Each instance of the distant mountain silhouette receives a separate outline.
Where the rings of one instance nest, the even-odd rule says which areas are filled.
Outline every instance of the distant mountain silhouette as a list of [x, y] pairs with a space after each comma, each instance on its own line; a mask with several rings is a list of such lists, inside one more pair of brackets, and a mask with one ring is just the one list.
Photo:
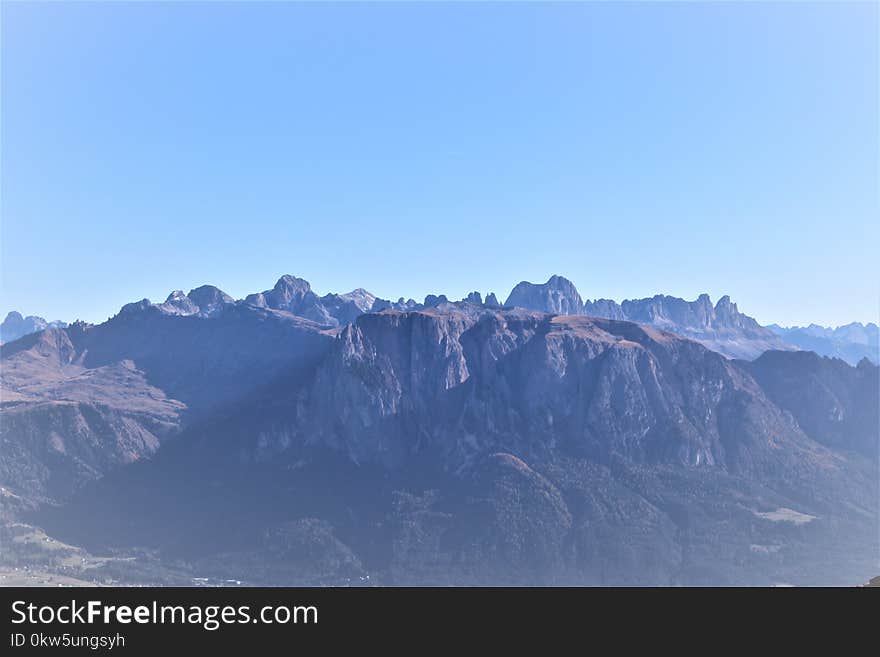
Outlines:
[[16, 311], [10, 311], [0, 326], [0, 343], [10, 342], [27, 335], [49, 328], [62, 328], [68, 325], [66, 323], [59, 321], [48, 322], [41, 317], [33, 316], [24, 317]]
[[782, 327], [774, 324], [766, 327], [784, 340], [800, 349], [816, 352], [820, 355], [840, 358], [854, 365], [864, 358], [868, 358], [876, 364], [880, 362], [880, 330], [876, 324], [851, 323], [834, 329], [813, 324], [807, 327]]
[[524, 282], [517, 285], [505, 303], [506, 307], [520, 307], [558, 314], [584, 315], [636, 322], [676, 333], [698, 341], [710, 348], [732, 358], [755, 358], [765, 351], [773, 349], [788, 349], [793, 348], [769, 330], [762, 327], [752, 318], [739, 312], [736, 304], [732, 303], [729, 296], [724, 296], [713, 306], [708, 295], [704, 294], [692, 303], [672, 296], [658, 295], [647, 299], [626, 300], [621, 303], [606, 299], [584, 302], [573, 283], [555, 274], [544, 285]]
[[584, 305], [580, 295], [572, 282], [562, 276], [554, 275], [545, 284], [535, 284], [524, 281], [515, 286], [508, 297], [505, 306], [510, 307], [521, 307], [549, 313], [567, 315], [579, 315], [584, 314]]

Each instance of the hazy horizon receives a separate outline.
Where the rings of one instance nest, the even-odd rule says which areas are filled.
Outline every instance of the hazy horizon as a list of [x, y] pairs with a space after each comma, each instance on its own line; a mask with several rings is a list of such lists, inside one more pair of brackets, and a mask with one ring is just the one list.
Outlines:
[[259, 4], [2, 4], [2, 309], [53, 320], [102, 322], [126, 303], [146, 297], [161, 303], [170, 291], [212, 283], [237, 298], [269, 288], [285, 272], [307, 279], [320, 294], [363, 287], [384, 298], [495, 292], [502, 301], [518, 281], [544, 282], [554, 272], [573, 280], [584, 298], [626, 299], [665, 294], [692, 300], [705, 291], [715, 301], [725, 293], [762, 324], [834, 326], [879, 320], [880, 292], [876, 263], [878, 237], [878, 8], [876, 4], [391, 4], [375, 5]]

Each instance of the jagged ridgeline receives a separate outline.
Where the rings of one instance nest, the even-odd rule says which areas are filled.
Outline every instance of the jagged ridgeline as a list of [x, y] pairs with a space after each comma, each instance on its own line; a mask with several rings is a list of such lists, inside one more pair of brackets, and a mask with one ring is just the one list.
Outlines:
[[[555, 275], [546, 284], [519, 283], [502, 306], [493, 294], [470, 293], [462, 302], [431, 294], [423, 302], [383, 300], [364, 290], [318, 296], [305, 280], [284, 275], [273, 288], [236, 301], [213, 285], [171, 294], [164, 303], [135, 302], [103, 324], [44, 328], [2, 345], [2, 409], [0, 471], [7, 551], [4, 568], [36, 563], [47, 569], [71, 568], [70, 550], [90, 566], [63, 573], [90, 581], [188, 583], [192, 577], [260, 584], [858, 584], [878, 571], [878, 367], [865, 357], [856, 365], [801, 350], [744, 314], [725, 296], [714, 305], [705, 294], [692, 302], [665, 296], [622, 302], [583, 300], [572, 282]], [[62, 541], [52, 554], [21, 538], [25, 527]]]
[[23, 317], [18, 311], [10, 311], [0, 326], [0, 343], [9, 342], [16, 340], [21, 337], [44, 330], [47, 328], [63, 328], [67, 326], [66, 322], [59, 321], [47, 322], [44, 318], [36, 316], [31, 316]]

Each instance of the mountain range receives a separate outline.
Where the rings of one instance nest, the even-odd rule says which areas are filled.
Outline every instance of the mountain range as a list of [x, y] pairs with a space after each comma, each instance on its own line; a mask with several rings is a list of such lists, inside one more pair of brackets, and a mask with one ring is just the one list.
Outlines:
[[713, 306], [708, 294], [702, 294], [693, 303], [672, 296], [658, 295], [651, 298], [624, 301], [620, 304], [607, 298], [584, 302], [575, 287], [568, 279], [554, 275], [544, 284], [521, 282], [512, 291], [505, 305], [525, 307], [546, 312], [573, 315], [584, 315], [636, 322], [667, 330], [698, 341], [710, 348], [732, 358], [755, 358], [765, 351], [772, 349], [792, 349], [790, 345], [771, 331], [762, 327], [752, 318], [739, 312], [736, 304], [732, 303], [729, 296], [724, 296]]
[[[865, 581], [877, 570], [878, 367], [864, 358], [856, 365], [793, 348], [722, 298], [714, 306], [705, 295], [692, 302], [661, 296], [633, 302], [583, 301], [572, 283], [555, 275], [545, 284], [519, 283], [504, 304], [474, 292], [461, 302], [430, 294], [423, 302], [382, 300], [365, 291], [317, 296], [305, 280], [284, 275], [273, 288], [236, 301], [212, 285], [172, 294], [162, 303], [134, 302], [103, 324], [48, 328], [0, 346], [0, 483], [6, 567], [37, 567], [89, 582], [170, 583], [235, 580], [255, 584], [696, 584], [853, 583]], [[36, 548], [32, 535], [51, 537], [55, 549]]]
[[837, 328], [822, 327], [815, 324], [805, 327], [782, 327], [774, 324], [766, 327], [787, 343], [799, 349], [816, 352], [821, 355], [839, 358], [855, 365], [863, 358], [867, 358], [876, 363], [880, 362], [880, 331], [876, 323], [851, 323]]
[[[808, 327], [761, 326], [752, 318], [740, 312], [729, 296], [723, 296], [713, 305], [708, 294], [702, 294], [694, 301], [664, 295], [618, 302], [607, 299], [583, 300], [574, 284], [563, 276], [553, 275], [544, 285], [523, 281], [514, 287], [503, 306], [507, 308], [519, 307], [557, 314], [582, 315], [629, 321], [649, 325], [696, 340], [713, 350], [732, 358], [755, 359], [767, 350], [805, 350], [842, 359], [854, 365], [866, 357], [875, 363], [880, 362], [880, 333], [876, 324], [853, 323], [833, 329], [812, 324]], [[244, 304], [288, 312], [327, 327], [345, 326], [362, 314], [390, 309], [401, 310], [418, 310], [450, 302], [446, 295], [428, 294], [421, 304], [413, 299], [392, 301], [379, 298], [362, 288], [343, 294], [332, 293], [319, 296], [312, 291], [308, 281], [285, 274], [272, 289], [246, 296]], [[210, 317], [227, 305], [237, 303], [231, 296], [211, 285], [204, 285], [185, 294], [179, 290], [173, 291], [163, 303], [153, 305], [146, 299], [124, 306], [124, 313], [139, 308], [156, 307], [160, 312], [184, 316]], [[5, 343], [40, 330], [67, 326], [63, 321], [49, 323], [38, 317], [22, 318], [18, 312], [10, 312], [0, 329], [0, 336]], [[494, 293], [486, 294], [485, 302], [480, 292], [471, 292], [462, 301], [489, 308], [502, 308]]]
[[64, 322], [58, 321], [48, 322], [41, 317], [35, 316], [31, 316], [23, 317], [18, 311], [10, 311], [0, 326], [0, 344], [16, 340], [21, 337], [50, 328], [63, 328], [68, 325]]

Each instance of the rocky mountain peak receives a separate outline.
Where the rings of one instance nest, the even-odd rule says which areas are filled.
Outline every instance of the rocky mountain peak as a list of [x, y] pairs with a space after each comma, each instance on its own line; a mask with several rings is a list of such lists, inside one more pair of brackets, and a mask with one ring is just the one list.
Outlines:
[[514, 287], [505, 303], [506, 307], [519, 307], [556, 314], [573, 315], [584, 314], [584, 305], [581, 296], [573, 283], [564, 277], [554, 274], [545, 284], [539, 284], [523, 281]]
[[245, 299], [246, 304], [289, 312], [323, 325], [334, 326], [339, 323], [327, 310], [313, 291], [308, 281], [289, 275], [282, 275], [271, 290], [249, 295]]
[[430, 308], [438, 306], [449, 302], [447, 296], [442, 294], [440, 295], [431, 294], [426, 295], [423, 306], [426, 308]]
[[713, 313], [714, 308], [708, 293], [701, 293], [693, 304], [700, 309], [702, 314], [709, 318]]
[[717, 302], [715, 306], [716, 313], [736, 314], [738, 311], [736, 304], [732, 302], [729, 295], [723, 295]]
[[57, 321], [51, 322], [47, 322], [44, 318], [36, 316], [29, 316], [25, 317], [17, 311], [10, 311], [0, 326], [0, 343], [10, 342], [19, 338], [45, 329], [49, 327], [62, 328], [67, 325], [63, 322]]
[[289, 275], [283, 275], [276, 283], [272, 291], [264, 293], [270, 308], [285, 308], [295, 304], [301, 301], [309, 295], [313, 295], [310, 285], [306, 280]]
[[215, 315], [227, 305], [234, 303], [234, 299], [230, 296], [218, 288], [212, 285], [203, 285], [190, 291], [187, 296], [198, 309], [200, 315], [208, 317]]
[[146, 299], [134, 304], [128, 304], [122, 308], [127, 313], [144, 310], [149, 307], [155, 308], [164, 314], [182, 316], [212, 317], [222, 310], [226, 306], [235, 302], [231, 297], [214, 286], [204, 285], [190, 291], [187, 295], [181, 290], [175, 290], [171, 292], [163, 303], [154, 305]]
[[353, 303], [361, 312], [369, 312], [372, 308], [377, 298], [376, 296], [363, 288], [357, 288], [346, 294], [338, 295], [343, 300]]
[[148, 298], [144, 298], [139, 301], [127, 303], [119, 311], [118, 316], [129, 316], [147, 311], [151, 309], [155, 308]]
[[165, 302], [158, 306], [161, 311], [168, 314], [186, 316], [198, 313], [198, 306], [180, 290], [175, 290], [170, 293]]
[[310, 291], [311, 289], [309, 282], [305, 280], [289, 274], [285, 274], [280, 277], [273, 288], [275, 291], [306, 292]]

